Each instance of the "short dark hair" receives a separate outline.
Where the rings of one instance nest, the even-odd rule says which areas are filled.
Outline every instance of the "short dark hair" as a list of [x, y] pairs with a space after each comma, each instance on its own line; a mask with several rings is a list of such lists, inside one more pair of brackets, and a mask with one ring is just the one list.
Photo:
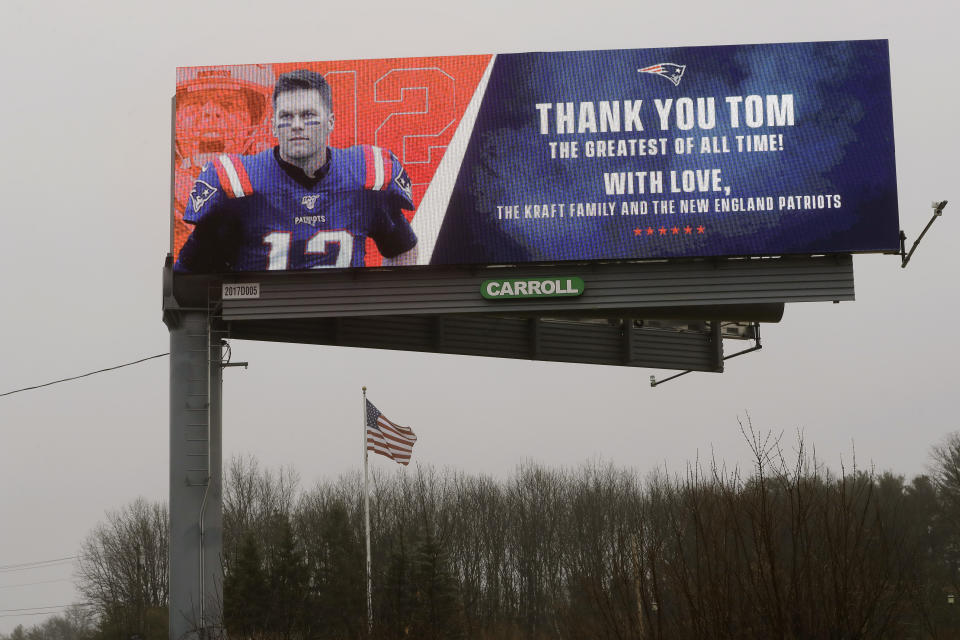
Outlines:
[[276, 81], [272, 99], [275, 107], [277, 98], [281, 93], [299, 90], [318, 90], [322, 104], [332, 111], [332, 90], [322, 74], [305, 69], [298, 69], [279, 76]]

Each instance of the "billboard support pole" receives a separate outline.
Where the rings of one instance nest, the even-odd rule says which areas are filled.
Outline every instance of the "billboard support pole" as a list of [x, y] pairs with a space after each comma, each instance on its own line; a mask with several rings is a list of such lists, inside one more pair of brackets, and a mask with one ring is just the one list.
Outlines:
[[222, 385], [221, 340], [211, 327], [207, 309], [179, 309], [174, 313], [164, 315], [170, 334], [170, 457], [169, 495], [170, 529], [169, 564], [169, 639], [207, 638], [209, 633], [220, 626], [222, 609], [222, 504], [221, 395]]

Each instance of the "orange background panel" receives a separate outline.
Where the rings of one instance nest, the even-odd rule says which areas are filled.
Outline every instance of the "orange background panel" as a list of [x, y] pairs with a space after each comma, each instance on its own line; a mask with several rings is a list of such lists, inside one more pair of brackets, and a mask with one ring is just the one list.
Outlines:
[[[320, 62], [282, 63], [271, 65], [275, 76], [297, 69], [308, 69], [324, 74], [332, 89], [335, 123], [329, 142], [331, 146], [341, 148], [361, 144], [371, 144], [391, 150], [401, 160], [413, 183], [414, 204], [418, 206], [490, 60], [490, 55], [405, 58]], [[180, 158], [175, 178], [175, 229], [174, 258], [189, 234], [190, 227], [182, 222], [182, 215], [192, 183], [199, 169]], [[267, 127], [262, 127], [248, 153], [256, 153], [277, 143]], [[367, 242], [367, 266], [378, 266], [382, 259], [371, 241]], [[273, 112], [269, 107], [263, 122], [269, 123]], [[408, 219], [415, 214], [407, 212]]]

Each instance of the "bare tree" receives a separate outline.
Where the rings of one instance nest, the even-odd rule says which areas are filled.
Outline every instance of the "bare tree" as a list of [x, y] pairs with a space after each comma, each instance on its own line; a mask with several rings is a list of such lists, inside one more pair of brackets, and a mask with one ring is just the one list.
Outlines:
[[[234, 636], [267, 640], [453, 638], [516, 640], [743, 638], [960, 638], [945, 593], [960, 593], [960, 433], [933, 448], [931, 474], [908, 482], [901, 476], [842, 464], [838, 475], [827, 470], [799, 436], [788, 446], [780, 434], [755, 431], [748, 419], [741, 427], [753, 459], [749, 469], [728, 469], [715, 459], [693, 461], [681, 475], [658, 472], [641, 481], [634, 471], [595, 461], [575, 469], [550, 470], [527, 462], [504, 481], [426, 466], [373, 473], [371, 505], [374, 603], [374, 632], [366, 631], [362, 475], [354, 472], [301, 493], [295, 472], [262, 470], [252, 458], [234, 459], [229, 466], [224, 511], [226, 626]], [[166, 602], [166, 509], [139, 501], [109, 516], [85, 542], [81, 567], [82, 593], [95, 604], [101, 624], [97, 638], [24, 637], [25, 632], [9, 640], [110, 640], [124, 632], [152, 633], [149, 612]]]
[[289, 519], [293, 511], [298, 492], [299, 475], [288, 466], [277, 471], [261, 469], [256, 459], [250, 456], [230, 458], [225, 476], [223, 503], [224, 530], [223, 535], [225, 571], [229, 571], [241, 546], [243, 538], [249, 534], [259, 541], [262, 547], [264, 561], [269, 563], [270, 551], [278, 542], [276, 523], [280, 520]]
[[80, 591], [98, 614], [101, 629], [107, 637], [127, 638], [134, 633], [146, 638], [165, 639], [167, 632], [169, 520], [165, 503], [151, 503], [141, 498], [118, 510], [108, 512], [106, 521], [96, 526], [82, 544], [78, 568], [78, 586]]
[[931, 470], [931, 477], [940, 492], [942, 499], [960, 507], [960, 430], [947, 435], [940, 443], [932, 447], [931, 452], [932, 465]]
[[43, 622], [26, 629], [21, 626], [16, 627], [10, 635], [0, 634], [0, 640], [92, 640], [97, 630], [94, 615], [90, 608], [82, 605], [74, 605], [65, 610], [62, 614], [52, 616]]
[[939, 622], [941, 627], [945, 625], [953, 632], [960, 634], [960, 620], [955, 610], [960, 604], [944, 607], [947, 593], [953, 594], [955, 603], [960, 593], [960, 431], [955, 431], [945, 436], [941, 442], [931, 448], [930, 480], [936, 491], [937, 508], [935, 517], [930, 524], [931, 552], [939, 561], [932, 569], [930, 579], [934, 584], [930, 594], [933, 607], [933, 615]]

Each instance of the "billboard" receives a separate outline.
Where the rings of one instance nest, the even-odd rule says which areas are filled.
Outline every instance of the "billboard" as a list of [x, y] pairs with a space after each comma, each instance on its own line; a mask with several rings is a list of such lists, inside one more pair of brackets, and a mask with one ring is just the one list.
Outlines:
[[544, 262], [897, 251], [899, 238], [888, 46], [886, 40], [511, 54], [179, 68], [177, 72], [173, 252], [176, 272], [208, 273], [382, 266], [518, 264]]

